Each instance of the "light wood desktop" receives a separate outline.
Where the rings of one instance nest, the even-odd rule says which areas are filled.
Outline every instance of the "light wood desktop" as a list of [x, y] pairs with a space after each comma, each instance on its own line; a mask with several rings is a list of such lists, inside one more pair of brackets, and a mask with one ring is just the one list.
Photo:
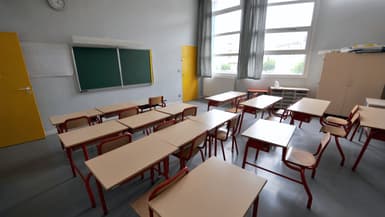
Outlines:
[[90, 109], [88, 110], [70, 113], [69, 114], [57, 115], [51, 116], [49, 119], [52, 125], [54, 125], [57, 129], [58, 133], [62, 133], [61, 126], [66, 120], [74, 118], [78, 118], [84, 116], [85, 116], [91, 119], [97, 119], [99, 115], [100, 116], [103, 113], [95, 109]]
[[253, 216], [257, 215], [258, 198], [260, 193], [267, 181], [267, 180], [238, 167], [213, 157], [204, 162], [171, 187], [149, 202], [149, 206], [160, 216], [165, 217], [195, 217], [199, 216], [222, 217], [244, 217], [249, 207], [254, 203], [254, 209]]
[[376, 139], [380, 140], [385, 141], [385, 109], [371, 107], [361, 106], [359, 107], [360, 121], [360, 126], [369, 128], [369, 134], [356, 160], [352, 169], [354, 171], [355, 171], [361, 159], [371, 140], [372, 139]]
[[103, 116], [106, 116], [117, 115], [117, 113], [123, 110], [130, 108], [139, 106], [138, 104], [131, 102], [128, 102], [124, 103], [116, 104], [112, 105], [96, 107], [96, 109], [103, 113]]
[[162, 121], [170, 117], [170, 115], [154, 110], [152, 110], [147, 112], [121, 119], [117, 120], [123, 125], [127, 126], [132, 133], [145, 128], [150, 127], [161, 121]]
[[83, 150], [85, 159], [88, 160], [88, 155], [87, 151], [86, 146], [92, 142], [103, 138], [107, 136], [114, 135], [127, 130], [127, 127], [121, 124], [114, 120], [110, 121], [91, 126], [78, 129], [63, 133], [58, 135], [61, 142], [66, 150], [67, 156], [69, 160], [74, 177], [75, 175], [75, 165], [72, 158], [72, 149], [81, 146]]
[[240, 103], [240, 105], [243, 105], [244, 107], [242, 111], [241, 121], [239, 129], [241, 129], [243, 121], [244, 115], [245, 113], [249, 113], [256, 114], [257, 111], [260, 110], [264, 111], [268, 109], [270, 114], [270, 110], [269, 109], [273, 107], [273, 105], [282, 99], [282, 97], [273, 96], [267, 95], [261, 95], [256, 97]]
[[227, 103], [240, 97], [246, 96], [248, 94], [244, 92], [233, 91], [229, 91], [227, 92], [215, 95], [208, 97], [206, 97], [206, 100], [208, 100], [208, 105], [207, 109], [209, 112], [210, 106], [218, 106], [221, 104]]
[[[228, 121], [229, 121], [237, 116], [239, 114], [236, 114], [219, 110], [214, 109], [204, 113], [202, 113], [196, 116], [190, 117], [188, 118], [191, 120], [199, 122], [205, 125], [207, 130], [209, 131], [213, 131], [213, 134], [216, 136], [218, 128]], [[209, 143], [209, 156], [211, 156], [211, 146]], [[217, 146], [217, 140], [215, 140], [215, 149]], [[216, 148], [215, 150], [215, 156], [216, 154]]]
[[199, 122], [187, 119], [185, 120], [167, 128], [159, 131], [152, 134], [151, 135], [169, 143], [179, 148], [186, 144], [187, 144], [192, 141], [195, 137], [203, 133], [208, 130], [207, 126]]
[[383, 99], [370, 98], [366, 98], [366, 104], [369, 108], [370, 107], [385, 108], [385, 100]]
[[164, 161], [164, 174], [167, 179], [168, 177], [168, 171], [169, 165], [168, 155], [176, 151], [176, 147], [164, 141], [160, 140], [156, 136], [149, 135], [126, 145], [92, 159], [85, 162], [86, 165], [97, 180], [97, 185], [104, 214], [108, 212], [104, 197], [102, 186], [105, 190], [109, 190], [115, 186], [120, 184], [126, 180], [144, 171], [160, 161]]
[[165, 113], [171, 115], [175, 118], [182, 114], [183, 110], [187, 108], [197, 107], [197, 106], [189, 104], [183, 103], [174, 103], [172, 104], [168, 104], [166, 107], [156, 108], [157, 111]]
[[312, 116], [319, 117], [321, 122], [324, 114], [330, 103], [330, 101], [304, 97], [288, 108], [289, 111], [291, 111], [291, 119], [290, 124], [294, 124], [294, 120], [298, 120], [302, 122], [310, 122]]

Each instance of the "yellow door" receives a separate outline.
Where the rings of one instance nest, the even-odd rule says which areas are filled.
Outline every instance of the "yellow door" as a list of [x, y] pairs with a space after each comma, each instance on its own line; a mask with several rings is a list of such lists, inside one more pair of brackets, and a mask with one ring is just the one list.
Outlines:
[[182, 49], [182, 70], [183, 100], [184, 102], [196, 99], [198, 98], [198, 80], [196, 74], [197, 68], [196, 57], [197, 53], [196, 48], [195, 46], [183, 46]]
[[35, 99], [26, 69], [19, 41], [16, 33], [12, 33], [0, 32], [0, 97], [1, 101], [0, 108], [0, 147], [17, 144], [42, 138], [44, 138], [44, 132], [35, 101]]

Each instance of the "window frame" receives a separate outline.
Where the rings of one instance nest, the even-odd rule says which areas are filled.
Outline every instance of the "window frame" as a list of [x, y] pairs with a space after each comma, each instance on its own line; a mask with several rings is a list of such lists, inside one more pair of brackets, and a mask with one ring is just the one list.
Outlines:
[[[291, 50], [284, 50], [264, 51], [264, 55], [280, 55], [301, 54], [305, 55], [305, 65], [303, 74], [299, 75], [295, 74], [284, 73], [276, 74], [269, 74], [262, 72], [261, 78], [306, 78], [308, 75], [310, 59], [311, 54], [312, 46], [311, 42], [314, 41], [314, 36], [315, 26], [317, 22], [319, 0], [297, 0], [293, 1], [271, 3], [268, 3], [268, 7], [271, 6], [287, 5], [303, 3], [314, 3], [311, 25], [307, 27], [290, 27], [270, 29], [265, 29], [265, 34], [271, 33], [302, 32], [307, 32], [307, 36], [305, 49]], [[239, 10], [242, 10], [242, 7], [244, 0], [240, 0], [240, 5], [214, 11], [212, 13], [213, 20], [215, 16], [232, 12]], [[234, 78], [237, 76], [236, 73], [230, 73], [216, 72], [213, 68], [212, 73], [213, 77]], [[217, 34], [213, 33], [212, 37], [212, 41], [214, 41], [215, 37], [222, 36], [238, 34], [240, 35], [240, 31], [232, 31], [234, 32], [229, 32]], [[216, 54], [212, 53], [212, 59], [215, 56], [237, 56], [240, 54], [238, 53], [232, 53]], [[214, 46], [214, 42], [212, 42], [212, 46]], [[212, 23], [215, 25], [215, 22]]]

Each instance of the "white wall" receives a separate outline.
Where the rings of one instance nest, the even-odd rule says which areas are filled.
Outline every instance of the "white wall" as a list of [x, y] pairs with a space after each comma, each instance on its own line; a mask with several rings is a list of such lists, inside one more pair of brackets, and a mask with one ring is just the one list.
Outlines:
[[[307, 74], [304, 78], [263, 78], [259, 81], [249, 80], [236, 82], [238, 90], [245, 90], [249, 87], [265, 88], [271, 86], [275, 79], [279, 81], [281, 86], [289, 86], [306, 87], [311, 89], [311, 96], [315, 96], [322, 69], [322, 56], [318, 55], [318, 51], [322, 50], [335, 49], [369, 42], [381, 44], [385, 44], [385, 30], [384, 26], [385, 16], [385, 0], [318, 0], [318, 17], [317, 17], [312, 41]], [[234, 79], [230, 83], [228, 78], [224, 84], [221, 79], [213, 78], [204, 80], [204, 95], [210, 95], [214, 93], [219, 89], [233, 88]], [[228, 84], [231, 83], [230, 86], [223, 87]]]
[[[75, 80], [72, 76], [30, 77], [46, 132], [53, 129], [48, 120], [51, 115], [67, 113], [84, 109], [92, 108], [98, 105], [106, 105], [132, 99], [141, 99], [153, 95], [163, 95], [170, 101], [181, 100], [178, 95], [182, 92], [180, 71], [181, 67], [181, 45], [195, 45], [197, 0], [82, 0], [74, 1], [67, 0], [66, 10], [60, 11], [55, 11], [49, 8], [45, 0], [0, 0], [0, 31], [18, 32], [21, 42], [38, 42], [70, 45], [72, 35], [80, 36], [108, 38], [137, 42], [148, 48], [152, 49], [154, 77], [155, 82], [152, 86], [83, 93], [78, 92]], [[44, 74], [51, 72], [40, 72]]]

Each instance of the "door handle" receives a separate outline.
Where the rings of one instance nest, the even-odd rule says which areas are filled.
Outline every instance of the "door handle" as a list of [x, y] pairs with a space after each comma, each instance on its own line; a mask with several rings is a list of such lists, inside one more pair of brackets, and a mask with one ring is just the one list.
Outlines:
[[16, 89], [19, 91], [24, 91], [29, 94], [30, 94], [32, 89], [30, 88], [32, 87], [27, 86], [22, 88]]

